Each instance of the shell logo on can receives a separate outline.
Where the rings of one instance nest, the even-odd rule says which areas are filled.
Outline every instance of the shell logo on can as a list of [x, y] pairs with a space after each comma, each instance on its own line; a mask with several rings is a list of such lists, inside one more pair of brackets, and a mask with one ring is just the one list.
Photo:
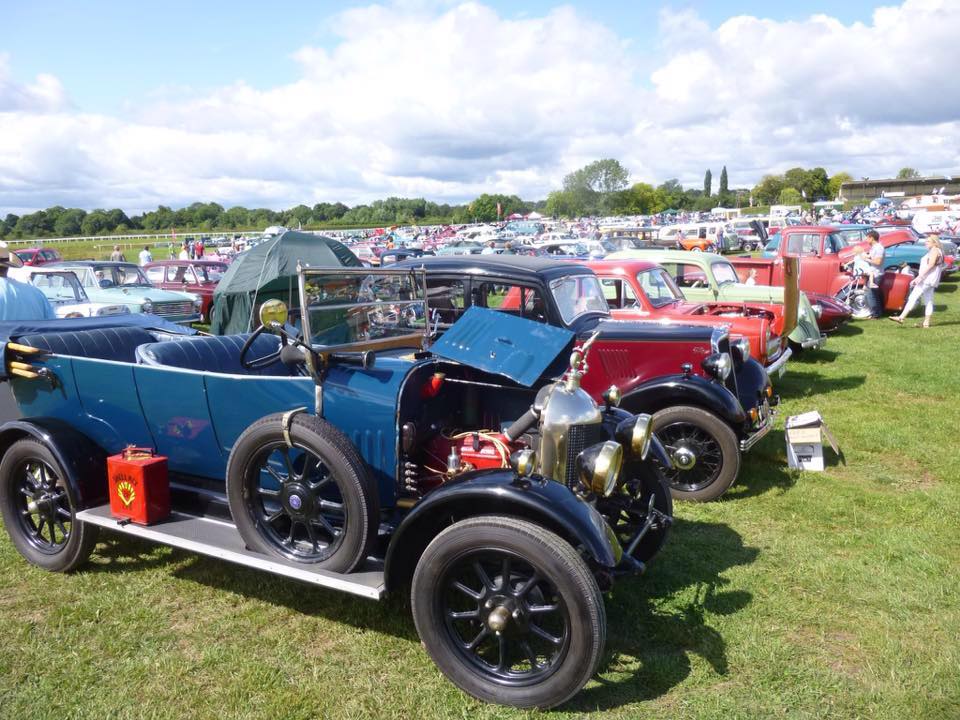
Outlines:
[[123, 480], [117, 484], [116, 489], [117, 495], [120, 500], [126, 507], [130, 507], [136, 497], [134, 486], [128, 480]]

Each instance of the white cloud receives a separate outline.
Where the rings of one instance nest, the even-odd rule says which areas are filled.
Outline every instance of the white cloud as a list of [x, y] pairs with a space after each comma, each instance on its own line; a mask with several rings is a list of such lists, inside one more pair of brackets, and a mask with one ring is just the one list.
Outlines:
[[[44, 207], [54, 203], [138, 209], [203, 200], [282, 207], [325, 200], [353, 203], [396, 194], [458, 201], [489, 190], [542, 198], [567, 172], [601, 156], [619, 157], [637, 179], [662, 181], [673, 176], [696, 186], [707, 168], [727, 164], [732, 185], [751, 184], [764, 173], [804, 164], [878, 177], [907, 165], [931, 172], [960, 170], [960, 82], [950, 63], [960, 27], [960, 4], [946, 0], [907, 0], [901, 6], [877, 10], [870, 22], [846, 25], [824, 15], [787, 23], [738, 15], [711, 29], [695, 12], [661, 12], [658, 46], [639, 49], [623, 35], [566, 6], [537, 17], [507, 18], [479, 3], [406, 2], [347, 10], [330, 19], [336, 41], [330, 48], [304, 47], [294, 54], [302, 73], [295, 82], [260, 91], [240, 82], [203, 95], [171, 86], [151, 96], [134, 117], [111, 117], [72, 110], [61, 83], [47, 75], [25, 85], [13, 81], [7, 58], [0, 56], [0, 207]], [[659, 57], [649, 78], [638, 72]]]

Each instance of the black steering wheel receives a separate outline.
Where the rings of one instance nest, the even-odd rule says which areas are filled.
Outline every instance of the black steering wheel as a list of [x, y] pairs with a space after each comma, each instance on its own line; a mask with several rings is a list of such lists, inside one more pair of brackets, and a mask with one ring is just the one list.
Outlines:
[[269, 328], [265, 325], [260, 325], [250, 336], [245, 342], [241, 349], [239, 359], [242, 367], [248, 370], [262, 370], [275, 364], [281, 360], [283, 348], [292, 343], [284, 328], [276, 322], [270, 329], [275, 330], [281, 339], [280, 347], [275, 351], [261, 357], [248, 360], [246, 357], [256, 339]]

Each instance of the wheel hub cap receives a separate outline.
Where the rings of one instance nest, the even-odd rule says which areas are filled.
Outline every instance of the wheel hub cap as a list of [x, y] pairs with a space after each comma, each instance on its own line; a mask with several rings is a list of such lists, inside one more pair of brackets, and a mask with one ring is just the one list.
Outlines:
[[680, 447], [673, 454], [672, 459], [677, 468], [684, 470], [690, 470], [696, 465], [697, 459], [695, 453], [687, 447]]
[[315, 505], [313, 495], [309, 489], [298, 483], [289, 483], [283, 488], [282, 500], [289, 514], [294, 517], [300, 518], [312, 515], [314, 506]]
[[487, 625], [494, 633], [501, 633], [506, 629], [511, 615], [510, 611], [505, 607], [501, 605], [491, 611], [487, 618]]

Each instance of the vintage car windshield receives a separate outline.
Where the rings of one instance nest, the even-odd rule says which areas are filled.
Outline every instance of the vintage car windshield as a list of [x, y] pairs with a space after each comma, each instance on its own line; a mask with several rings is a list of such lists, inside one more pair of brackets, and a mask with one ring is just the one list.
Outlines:
[[393, 339], [410, 338], [410, 346], [414, 345], [425, 334], [425, 291], [421, 275], [406, 271], [356, 272], [342, 270], [338, 272], [323, 272], [309, 271], [303, 275], [303, 287], [308, 311], [306, 319], [311, 346], [334, 346], [368, 343]]
[[712, 268], [715, 280], [719, 286], [731, 283], [737, 283], [739, 280], [735, 268], [729, 263], [730, 262], [716, 262], [712, 264]]
[[637, 281], [647, 296], [650, 303], [653, 307], [658, 308], [680, 301], [684, 300], [684, 296], [663, 268], [657, 267], [637, 273]]
[[563, 322], [569, 324], [582, 315], [589, 313], [609, 314], [608, 305], [598, 278], [594, 275], [571, 275], [551, 281], [550, 288], [560, 312]]
[[42, 291], [51, 302], [87, 302], [88, 298], [74, 273], [70, 272], [40, 272], [31, 274], [30, 283]]

